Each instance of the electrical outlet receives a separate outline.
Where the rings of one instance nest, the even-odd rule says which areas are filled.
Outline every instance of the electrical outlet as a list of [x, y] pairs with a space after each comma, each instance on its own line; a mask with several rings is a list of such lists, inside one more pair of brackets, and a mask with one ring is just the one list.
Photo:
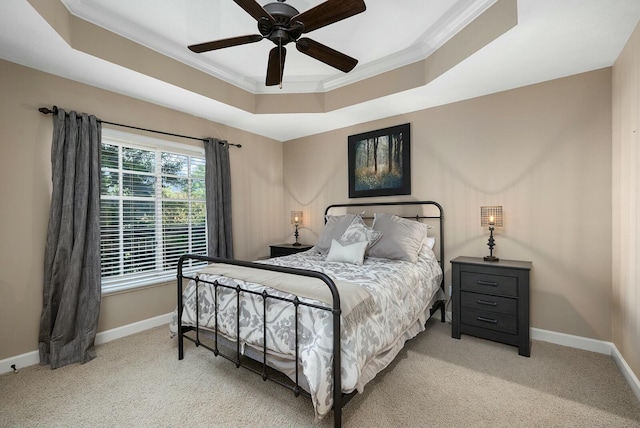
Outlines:
[[451, 298], [452, 294], [452, 285], [449, 285], [449, 295]]

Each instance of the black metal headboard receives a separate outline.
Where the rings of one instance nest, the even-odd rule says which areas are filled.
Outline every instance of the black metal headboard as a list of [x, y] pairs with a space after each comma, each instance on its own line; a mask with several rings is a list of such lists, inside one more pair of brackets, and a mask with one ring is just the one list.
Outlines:
[[[418, 221], [433, 221], [438, 223], [436, 228], [437, 232], [436, 241], [438, 247], [437, 256], [443, 272], [445, 271], [444, 266], [445, 261], [444, 250], [444, 215], [442, 206], [438, 203], [433, 201], [405, 201], [403, 202], [369, 202], [355, 203], [333, 204], [328, 206], [325, 210], [325, 222], [327, 213], [328, 215], [333, 210], [342, 209], [343, 213], [359, 213], [365, 211], [363, 218], [368, 219], [373, 218], [373, 213], [378, 212], [383, 212], [397, 215], [404, 218], [414, 219]], [[370, 213], [369, 211], [367, 208], [371, 208]]]

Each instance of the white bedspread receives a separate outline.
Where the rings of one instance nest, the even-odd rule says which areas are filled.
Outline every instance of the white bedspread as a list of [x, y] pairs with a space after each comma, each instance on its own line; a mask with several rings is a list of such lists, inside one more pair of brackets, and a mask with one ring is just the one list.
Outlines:
[[[358, 283], [370, 293], [376, 303], [374, 313], [361, 322], [347, 324], [341, 319], [341, 344], [342, 392], [361, 391], [365, 383], [386, 366], [397, 353], [406, 340], [424, 329], [424, 312], [431, 304], [433, 297], [438, 291], [442, 276], [441, 268], [431, 250], [423, 249], [416, 263], [368, 257], [363, 265], [357, 265], [325, 261], [325, 256], [312, 251], [261, 261], [268, 264], [301, 268], [323, 272], [333, 279]], [[298, 321], [299, 355], [304, 377], [307, 381], [317, 417], [321, 418], [332, 409], [332, 320], [330, 312], [300, 306]], [[270, 355], [295, 359], [295, 332], [294, 312], [290, 304], [270, 300], [267, 309], [267, 345]], [[261, 297], [244, 293], [241, 298], [240, 327], [241, 343], [252, 345], [260, 349], [263, 345], [263, 305]], [[218, 330], [228, 338], [236, 339], [236, 292], [218, 288]], [[214, 298], [213, 287], [199, 284], [199, 325], [209, 329], [215, 329]], [[191, 281], [183, 293], [184, 308], [182, 319], [183, 325], [195, 325], [195, 282]], [[214, 275], [199, 275], [203, 279], [212, 282], [217, 279], [222, 283], [262, 292], [264, 286]], [[384, 364], [372, 364], [378, 355], [390, 353], [392, 357], [383, 359]], [[177, 310], [170, 325], [172, 333], [177, 333]], [[279, 293], [269, 289], [269, 293]]]

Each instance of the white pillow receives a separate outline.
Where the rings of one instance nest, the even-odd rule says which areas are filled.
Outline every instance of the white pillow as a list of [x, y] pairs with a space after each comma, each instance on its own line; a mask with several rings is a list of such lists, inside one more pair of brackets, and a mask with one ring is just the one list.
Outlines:
[[326, 260], [330, 262], [341, 262], [362, 265], [364, 260], [364, 254], [368, 244], [368, 241], [357, 242], [344, 245], [334, 239], [331, 244]]
[[413, 220], [404, 219], [395, 215], [380, 213], [375, 213], [373, 225], [374, 230], [384, 232], [382, 238], [373, 246], [369, 250], [369, 257], [387, 258], [395, 260], [416, 261], [420, 250], [426, 237], [428, 228], [426, 224]]
[[435, 254], [432, 248], [434, 246], [429, 246], [429, 242], [427, 242], [427, 240], [431, 240], [435, 241], [435, 238], [427, 237], [425, 241], [419, 251], [419, 258], [428, 259], [426, 260], [432, 259], [437, 261], [436, 255]]
[[338, 241], [343, 244], [348, 243], [367, 241], [370, 247], [374, 245], [382, 236], [382, 232], [373, 230], [373, 228], [366, 225], [361, 217], [357, 216], [348, 227]]
[[434, 248], [435, 242], [435, 237], [430, 237], [426, 236], [424, 241], [423, 244], [423, 246], [427, 246], [428, 248], [432, 250]]

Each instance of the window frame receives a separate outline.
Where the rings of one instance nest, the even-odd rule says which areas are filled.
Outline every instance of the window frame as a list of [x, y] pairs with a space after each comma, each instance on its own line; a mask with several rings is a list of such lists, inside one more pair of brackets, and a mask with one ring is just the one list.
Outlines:
[[[161, 165], [158, 161], [161, 157], [161, 152], [195, 157], [205, 159], [204, 147], [199, 147], [152, 137], [106, 128], [102, 128], [102, 143], [155, 152], [156, 164], [156, 172], [152, 174], [157, 178], [163, 177]], [[176, 278], [176, 269], [142, 273], [121, 274], [113, 277], [102, 277], [102, 267], [101, 270], [101, 289], [103, 295], [111, 294], [170, 282]], [[162, 196], [162, 184], [159, 180], [156, 185], [155, 194], [153, 199], [156, 210], [156, 244], [161, 255], [162, 253], [162, 224], [162, 204], [165, 199]], [[183, 273], [195, 273], [201, 266], [193, 266], [183, 268]], [[120, 193], [117, 197], [108, 199], [122, 201], [128, 200]], [[205, 203], [205, 249], [207, 248], [206, 221], [206, 200]], [[163, 257], [159, 256], [155, 262], [156, 266], [163, 263]], [[123, 216], [118, 216], [121, 225]], [[101, 191], [101, 208], [103, 198]], [[122, 188], [122, 181], [118, 184]], [[102, 220], [101, 222], [101, 235], [102, 233]], [[102, 253], [101, 255], [101, 268], [102, 266]], [[122, 170], [122, 164], [118, 168]]]

